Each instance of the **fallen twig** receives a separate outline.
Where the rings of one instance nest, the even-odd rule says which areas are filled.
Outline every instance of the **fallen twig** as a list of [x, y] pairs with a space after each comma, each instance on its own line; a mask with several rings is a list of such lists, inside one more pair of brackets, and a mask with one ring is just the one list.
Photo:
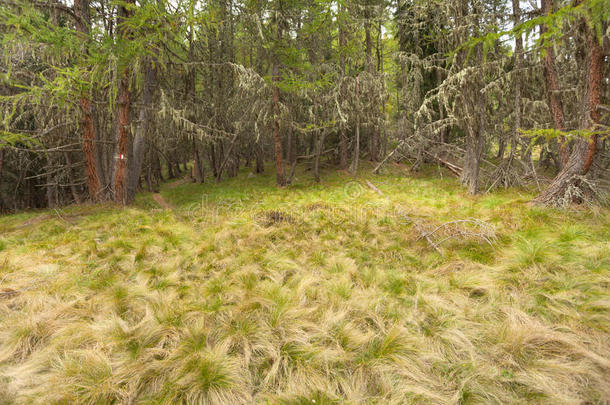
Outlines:
[[367, 179], [366, 182], [367, 186], [377, 193], [382, 196], [384, 195], [382, 191], [369, 181]]
[[395, 149], [389, 154], [377, 165], [373, 171], [374, 174], [377, 174], [379, 170], [382, 166], [389, 158], [393, 156], [396, 151], [403, 145], [405, 141], [403, 140], [401, 140]]

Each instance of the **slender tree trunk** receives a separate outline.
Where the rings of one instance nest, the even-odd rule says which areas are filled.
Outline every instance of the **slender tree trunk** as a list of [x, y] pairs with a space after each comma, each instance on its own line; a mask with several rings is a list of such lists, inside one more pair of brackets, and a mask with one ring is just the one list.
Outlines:
[[[379, 153], [381, 146], [381, 130], [379, 124], [375, 124], [373, 127], [371, 145], [371, 154], [370, 158], [372, 162], [377, 162], [379, 158]], [[381, 22], [378, 28], [379, 28], [376, 39], [376, 46], [377, 68], [377, 75], [383, 70], [382, 63], [383, 63], [381, 47]], [[385, 110], [385, 105], [383, 107]]]
[[[70, 181], [70, 185], [69, 185], [72, 196], [76, 204], [80, 204], [82, 201], [79, 194], [73, 181]], [[72, 163], [71, 159], [70, 154], [69, 152], [64, 152], [64, 155], [66, 162], [68, 172], [70, 173], [69, 178], [72, 179]]]
[[255, 173], [259, 174], [264, 172], [264, 152], [261, 145], [257, 144], [255, 144]]
[[193, 161], [194, 159], [193, 172], [195, 181], [200, 184], [204, 182], [204, 175], [203, 168], [198, 149], [198, 147], [194, 138], [192, 143], [193, 153]]
[[[370, 21], [368, 17], [365, 17], [364, 30], [365, 28], [365, 51], [366, 63], [367, 71], [372, 75], [374, 71], [372, 57], [372, 41], [371, 36]], [[374, 125], [371, 129], [366, 131], [368, 135], [370, 135], [368, 143], [368, 150], [370, 157], [371, 162], [377, 160], [379, 140], [379, 131], [377, 125]]]
[[[517, 141], [521, 136], [519, 131], [521, 127], [521, 78], [522, 76], [520, 71], [523, 66], [523, 40], [520, 34], [515, 37], [515, 66], [514, 70], [518, 73], [514, 75], [515, 92], [514, 107], [514, 115], [515, 117], [513, 133], [510, 139], [511, 141], [511, 149], [509, 155], [509, 160], [512, 161], [516, 152], [517, 145]], [[521, 21], [521, 15], [520, 0], [512, 0], [513, 16], [513, 23], [516, 27]]]
[[[279, 116], [280, 112], [279, 105], [279, 88], [276, 83], [273, 90], [273, 95], [274, 111], [276, 115], [274, 119], [274, 139], [275, 149], [276, 171], [276, 177], [277, 185], [281, 186], [285, 186], [282, 155], [282, 147], [280, 131], [280, 125]], [[274, 83], [279, 82], [277, 64], [274, 64], [273, 69], [273, 79]]]
[[97, 138], [93, 121], [91, 106], [89, 99], [82, 97], [80, 100], [82, 114], [81, 123], [83, 143], [83, 149], [85, 164], [85, 173], [90, 197], [92, 201], [100, 201], [102, 197], [101, 192], [101, 186], [98, 169], [99, 165], [96, 158], [97, 154], [96, 149], [96, 138]]
[[319, 183], [320, 181], [320, 175], [319, 170], [321, 154], [322, 154], [324, 146], [323, 147], [326, 134], [327, 133], [323, 130], [322, 130], [317, 143], [315, 155], [314, 160], [314, 175], [315, 181]]
[[120, 80], [118, 92], [118, 124], [117, 151], [114, 178], [114, 201], [123, 204], [127, 204], [126, 185], [126, 173], [128, 153], [130, 124], [129, 116], [130, 108], [129, 71], [124, 71]]
[[146, 60], [145, 65], [145, 79], [144, 88], [142, 94], [142, 106], [139, 115], [139, 125], [134, 136], [133, 147], [133, 158], [129, 163], [129, 172], [127, 186], [127, 203], [132, 203], [135, 197], [141, 173], [142, 164], [146, 147], [146, 139], [148, 132], [153, 98], [156, 86], [156, 71], [153, 61]]
[[[348, 167], [348, 162], [347, 139], [346, 128], [341, 127], [339, 131], [339, 145], [340, 167], [343, 171]], [[345, 52], [347, 43], [344, 20], [339, 25], [339, 38], [340, 70], [341, 68], [344, 79], [346, 76], [346, 71]], [[343, 3], [339, 1], [339, 18], [343, 17], [344, 10]], [[345, 95], [345, 89], [343, 85], [342, 92]]]
[[341, 129], [339, 134], [340, 138], [339, 140], [340, 142], [339, 146], [340, 148], [340, 168], [344, 171], [347, 167], [348, 156], [347, 155], [347, 138], [346, 134], [345, 129]]
[[[352, 165], [351, 170], [355, 177], [356, 175], [357, 177], [360, 149], [360, 112], [358, 107], [355, 116], [356, 120], [355, 127], [355, 143], [354, 148]], [[359, 106], [360, 87], [359, 89], [359, 79], [360, 78], [356, 77], [356, 102]]]
[[216, 156], [216, 152], [215, 148], [214, 143], [210, 143], [209, 152], [209, 156], [212, 169], [212, 173], [215, 179], [218, 177], [218, 166]]
[[[114, 201], [121, 204], [128, 204], [127, 193], [126, 172], [130, 138], [130, 118], [131, 96], [129, 86], [130, 69], [126, 66], [121, 75], [118, 88], [118, 110], [117, 147], [116, 160], [113, 185], [114, 195]], [[121, 23], [119, 31], [122, 40], [129, 40], [130, 34], [127, 27], [123, 25], [131, 13], [127, 7], [123, 6], [119, 6], [119, 16]], [[134, 4], [136, 0], [127, 0], [126, 4]]]
[[498, 148], [498, 152], [496, 157], [499, 159], [503, 159], [504, 157], [506, 146], [506, 140], [503, 134], [500, 134], [500, 136]]
[[[548, 103], [556, 131], [565, 131], [565, 121], [563, 107], [559, 90], [559, 82], [557, 72], [555, 66], [555, 58], [553, 46], [549, 45], [544, 51], [543, 61], [545, 82], [547, 90]], [[569, 155], [568, 145], [562, 136], [559, 140], [562, 166], [566, 166]], [[553, 0], [542, 0], [542, 12], [547, 15], [553, 14]], [[541, 32], [544, 33], [549, 29], [545, 25], [541, 25]]]
[[[279, 91], [279, 65], [278, 56], [274, 55], [272, 71], [273, 91], [273, 104], [275, 117], [274, 118], [274, 138], [275, 150], [276, 172], [276, 181], [278, 186], [285, 186], [285, 177], [283, 168], [282, 153], [282, 144], [280, 130], [280, 114]], [[277, 39], [280, 43], [282, 39], [282, 30], [279, 25], [280, 23], [276, 15], [275, 21], [277, 25]]]
[[484, 144], [484, 139], [478, 129], [469, 129], [468, 139], [465, 161], [462, 177], [462, 183], [467, 187], [469, 194], [477, 194], [479, 191], [479, 179], [480, 161]]

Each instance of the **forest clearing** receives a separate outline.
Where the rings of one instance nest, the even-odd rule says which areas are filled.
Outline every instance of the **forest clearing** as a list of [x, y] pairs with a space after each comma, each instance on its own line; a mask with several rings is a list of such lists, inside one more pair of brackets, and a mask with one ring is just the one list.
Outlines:
[[[526, 204], [534, 195], [513, 190], [469, 197], [454, 178], [432, 175], [405, 176], [406, 169], [393, 167], [387, 174], [354, 180], [350, 174], [325, 173], [323, 184], [316, 184], [305, 172], [288, 188], [275, 188], [272, 174], [249, 178], [245, 172], [221, 184], [162, 186], [161, 194], [173, 208], [162, 210], [149, 193], [140, 195], [130, 209], [109, 205], [89, 205], [6, 216], [0, 219], [0, 389], [3, 403], [203, 403], [218, 404], [263, 403], [275, 404], [392, 403], [468, 404], [481, 403], [606, 403], [610, 395], [607, 372], [610, 366], [608, 291], [610, 260], [610, 217], [607, 209], [565, 211]], [[421, 236], [445, 222], [474, 218], [489, 224], [494, 233], [491, 245], [476, 235], [455, 237], [440, 244], [438, 252]], [[368, 180], [382, 195], [367, 186]]]
[[159, 404], [168, 405], [473, 404], [609, 405], [610, 397], [610, 0], [0, 0], [0, 404]]

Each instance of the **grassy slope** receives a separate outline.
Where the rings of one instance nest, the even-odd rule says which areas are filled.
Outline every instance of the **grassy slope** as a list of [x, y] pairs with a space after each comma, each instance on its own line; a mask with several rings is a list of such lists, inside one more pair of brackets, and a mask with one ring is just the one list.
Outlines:
[[[381, 196], [342, 173], [327, 173], [321, 185], [314, 185], [306, 173], [289, 189], [275, 189], [272, 174], [247, 180], [246, 175], [220, 184], [186, 185], [161, 190], [174, 211], [160, 211], [149, 194], [140, 196], [135, 207], [122, 210], [111, 206], [70, 207], [59, 212], [27, 213], [0, 218], [0, 288], [20, 291], [0, 298], [0, 402], [10, 403], [290, 403], [585, 403], [606, 403], [610, 398], [610, 299], [610, 216], [608, 210], [563, 212], [525, 205], [532, 196], [514, 191], [468, 197], [453, 179], [407, 177], [394, 168], [393, 173], [369, 178], [385, 194]], [[424, 242], [406, 217], [429, 226], [449, 220], [476, 217], [494, 224], [499, 237], [495, 249], [474, 240], [447, 241], [441, 255]], [[273, 223], [269, 210], [280, 211], [292, 220]]]

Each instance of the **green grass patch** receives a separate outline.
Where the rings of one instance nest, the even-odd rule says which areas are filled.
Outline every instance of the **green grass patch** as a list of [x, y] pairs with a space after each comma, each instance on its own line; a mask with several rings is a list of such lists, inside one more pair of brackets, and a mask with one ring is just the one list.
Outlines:
[[[124, 209], [110, 205], [86, 205], [0, 217], [0, 390], [3, 403], [307, 404], [382, 403], [476, 404], [481, 403], [605, 403], [610, 397], [608, 382], [610, 325], [610, 217], [608, 209], [564, 211], [526, 205], [533, 195], [516, 189], [469, 197], [454, 178], [433, 178], [436, 172], [411, 174], [389, 165], [384, 175], [363, 174], [357, 179], [341, 172], [325, 172], [319, 185], [301, 167], [292, 186], [276, 188], [273, 173], [251, 177], [246, 172], [221, 183], [165, 185], [160, 192], [173, 209], [164, 211], [146, 192], [138, 196], [135, 206]], [[460, 223], [441, 231], [434, 230], [448, 222], [474, 218], [490, 226], [495, 236], [490, 244], [476, 234], [478, 228]], [[367, 186], [367, 179], [382, 191], [382, 196]]]

